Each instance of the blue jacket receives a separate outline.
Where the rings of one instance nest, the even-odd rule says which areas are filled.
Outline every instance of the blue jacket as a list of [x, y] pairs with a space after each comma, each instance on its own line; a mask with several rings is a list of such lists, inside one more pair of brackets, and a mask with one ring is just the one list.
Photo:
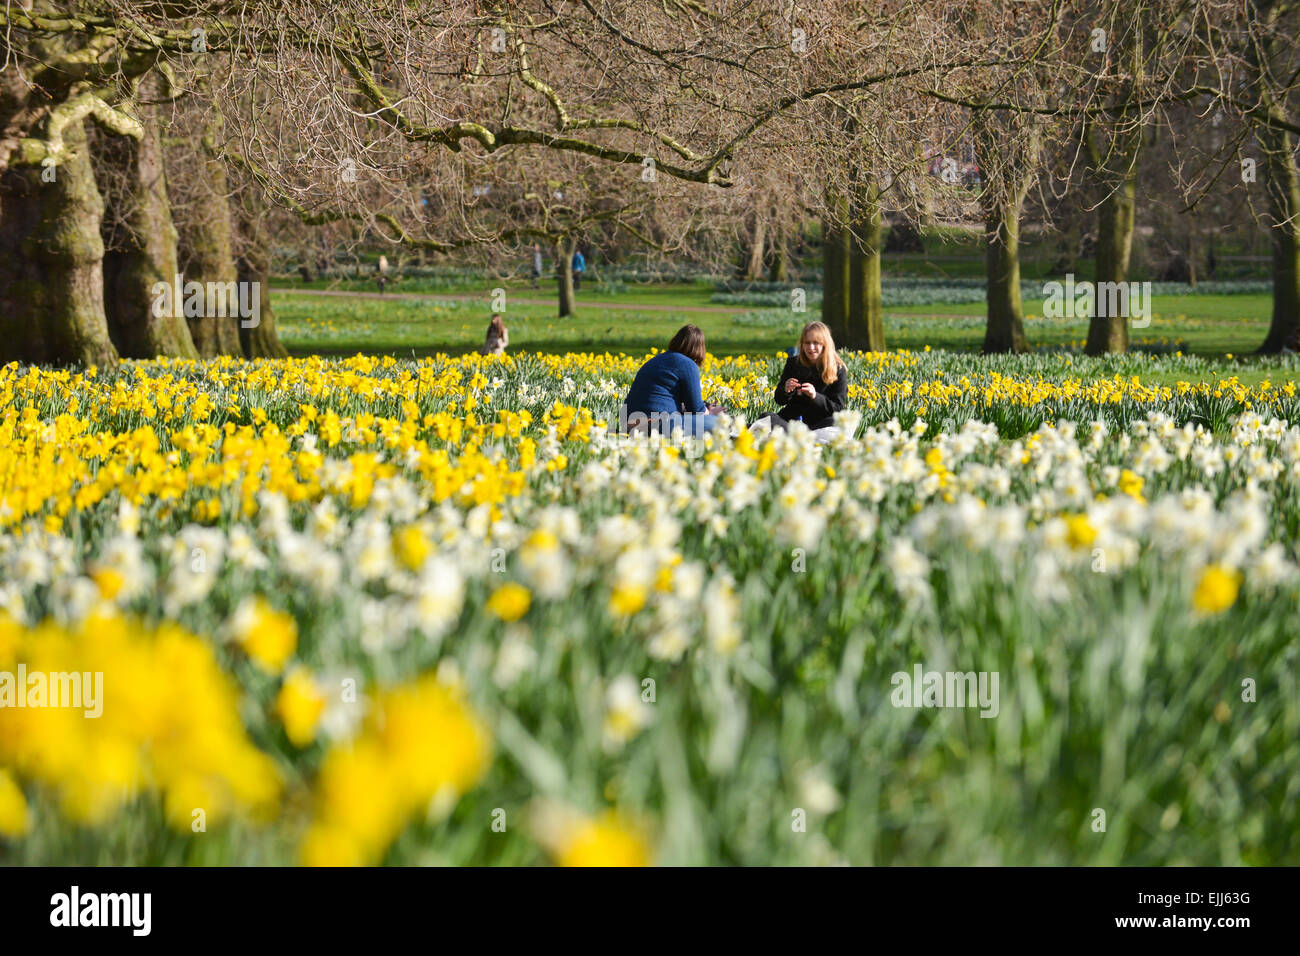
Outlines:
[[629, 390], [625, 403], [629, 415], [639, 412], [648, 414], [684, 411], [690, 413], [701, 414], [707, 411], [701, 392], [700, 369], [692, 359], [678, 352], [664, 352], [650, 359], [639, 369]]
[[582, 253], [579, 251], [574, 253], [572, 264], [573, 271], [578, 272], [585, 272], [585, 258]]

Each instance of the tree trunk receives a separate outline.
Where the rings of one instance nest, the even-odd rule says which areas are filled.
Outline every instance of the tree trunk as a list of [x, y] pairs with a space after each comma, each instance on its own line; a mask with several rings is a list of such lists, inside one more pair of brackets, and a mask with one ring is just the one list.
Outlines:
[[1026, 352], [1028, 348], [1024, 327], [1018, 248], [1020, 228], [1018, 203], [995, 199], [987, 203], [985, 214], [987, 284], [986, 296], [987, 310], [986, 334], [983, 347], [984, 354]]
[[77, 363], [113, 368], [119, 359], [110, 338], [104, 306], [103, 267], [104, 246], [100, 230], [104, 206], [94, 176], [84, 126], [79, 121], [65, 128], [65, 142], [70, 154], [67, 160], [52, 170], [54, 182], [44, 182], [39, 171], [30, 174], [36, 183], [39, 220], [23, 242], [24, 258], [29, 259], [32, 299], [28, 314], [37, 319], [41, 332], [29, 351], [31, 361], [61, 364]]
[[262, 358], [280, 359], [289, 357], [289, 352], [279, 338], [275, 323], [270, 288], [270, 256], [266, 246], [258, 245], [249, 247], [239, 259], [238, 264], [239, 281], [246, 288], [256, 291], [259, 307], [255, 325], [246, 326], [245, 321], [252, 322], [252, 318], [239, 321], [238, 331], [243, 355], [249, 359]]
[[827, 325], [835, 339], [841, 343], [847, 343], [849, 327], [849, 229], [843, 224], [847, 219], [847, 201], [835, 196], [831, 201], [835, 213], [823, 219], [823, 290], [821, 310], [822, 321]]
[[977, 159], [984, 174], [979, 199], [985, 226], [986, 258], [986, 332], [982, 350], [986, 354], [1026, 352], [1028, 348], [1021, 295], [1019, 244], [1021, 229], [1020, 219], [1025, 199], [1038, 172], [1042, 142], [1041, 130], [1031, 121], [978, 111], [973, 118]]
[[556, 257], [559, 318], [574, 315], [575, 305], [575, 297], [572, 268], [572, 262], [577, 240], [571, 237], [563, 237], [556, 242]]
[[1296, 138], [1290, 133], [1261, 125], [1257, 133], [1265, 157], [1265, 179], [1269, 197], [1268, 232], [1272, 251], [1273, 294], [1271, 323], [1267, 336], [1259, 351], [1273, 353], [1287, 349], [1300, 352], [1300, 175], [1295, 158]]
[[249, 241], [238, 262], [239, 281], [246, 289], [255, 290], [259, 307], [255, 325], [248, 326], [241, 320], [238, 328], [243, 355], [248, 358], [288, 358], [289, 352], [280, 340], [276, 329], [270, 292], [270, 254], [268, 245], [263, 241]]
[[748, 281], [757, 281], [762, 279], [764, 270], [763, 265], [767, 234], [767, 219], [756, 211], [753, 216], [753, 227], [750, 232], [743, 278]]
[[858, 187], [851, 212], [851, 236], [849, 262], [849, 293], [847, 346], [864, 350], [883, 351], [885, 347], [881, 280], [881, 259], [883, 228], [878, 186], [874, 183], [868, 183]]
[[47, 361], [43, 322], [37, 304], [43, 284], [35, 263], [27, 257], [24, 244], [27, 236], [34, 231], [40, 220], [40, 201], [42, 186], [39, 169], [10, 169], [0, 176], [0, 365], [11, 361], [42, 362]]
[[1136, 150], [1133, 151], [1133, 167], [1124, 174], [1120, 183], [1102, 202], [1099, 208], [1093, 315], [1090, 322], [1085, 351], [1090, 355], [1128, 351], [1129, 341], [1127, 297], [1110, 297], [1103, 292], [1103, 283], [1114, 283], [1117, 288], [1127, 288], [1135, 218], [1136, 172]]
[[786, 239], [784, 229], [777, 223], [773, 228], [769, 243], [768, 264], [768, 281], [775, 283], [782, 283], [787, 281], [788, 273]]
[[[1128, 351], [1129, 342], [1127, 286], [1135, 222], [1138, 161], [1145, 131], [1133, 111], [1123, 110], [1112, 120], [1111, 133], [1104, 155], [1095, 138], [1096, 130], [1090, 125], [1084, 127], [1084, 142], [1090, 157], [1089, 172], [1097, 181], [1103, 193], [1098, 212], [1098, 235], [1095, 258], [1094, 303], [1085, 349], [1089, 355]], [[1142, 19], [1139, 15], [1129, 24], [1123, 43], [1127, 62], [1126, 95], [1132, 97], [1142, 78]], [[1116, 295], [1107, 294], [1105, 283], [1113, 283]]]
[[125, 184], [121, 201], [126, 205], [125, 222], [115, 230], [113, 247], [105, 261], [105, 296], [110, 336], [121, 355], [133, 358], [151, 358], [159, 356], [194, 358], [199, 357], [180, 308], [173, 308], [160, 316], [155, 315], [153, 290], [158, 282], [173, 287], [178, 270], [177, 233], [171, 214], [160, 129], [153, 108], [143, 111], [144, 135], [140, 142], [125, 138], [105, 144], [115, 167], [120, 170]]
[[238, 208], [242, 253], [238, 260], [239, 282], [248, 284], [244, 287], [257, 292], [259, 307], [256, 326], [246, 327], [244, 321], [239, 322], [239, 336], [244, 355], [248, 358], [287, 358], [288, 351], [279, 339], [275, 323], [270, 292], [271, 246], [263, 218], [265, 210], [258, 201], [246, 196]]
[[237, 290], [238, 274], [233, 251], [233, 230], [226, 170], [220, 160], [202, 155], [195, 158], [201, 163], [206, 180], [207, 201], [194, 204], [191, 211], [193, 218], [183, 224], [182, 235], [185, 279], [198, 282], [214, 292], [215, 296], [208, 296], [202, 316], [187, 316], [187, 321], [194, 344], [201, 358], [211, 358], [219, 355], [242, 356], [243, 352], [239, 337], [239, 299]]

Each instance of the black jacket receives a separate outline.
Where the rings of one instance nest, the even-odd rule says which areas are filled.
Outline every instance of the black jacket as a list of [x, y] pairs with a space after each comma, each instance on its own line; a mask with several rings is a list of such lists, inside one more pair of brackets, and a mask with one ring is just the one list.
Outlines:
[[[833, 425], [833, 414], [845, 407], [847, 396], [847, 371], [844, 365], [840, 365], [837, 379], [829, 385], [823, 382], [818, 369], [804, 365], [797, 355], [788, 358], [775, 388], [775, 400], [779, 406], [784, 406], [777, 412], [784, 420], [791, 421], [802, 416], [803, 424], [812, 429]], [[784, 384], [789, 378], [796, 378], [800, 383], [811, 382], [816, 390], [815, 398], [809, 399], [796, 393], [785, 393]]]

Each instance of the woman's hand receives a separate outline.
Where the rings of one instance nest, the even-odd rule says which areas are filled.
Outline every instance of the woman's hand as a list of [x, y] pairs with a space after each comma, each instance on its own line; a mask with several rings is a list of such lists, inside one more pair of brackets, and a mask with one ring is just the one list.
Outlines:
[[798, 389], [800, 384], [798, 380], [792, 377], [785, 381], [784, 385], [784, 389], [787, 394]]
[[798, 390], [801, 395], [811, 400], [815, 398], [816, 394], [816, 388], [810, 383], [803, 383]]

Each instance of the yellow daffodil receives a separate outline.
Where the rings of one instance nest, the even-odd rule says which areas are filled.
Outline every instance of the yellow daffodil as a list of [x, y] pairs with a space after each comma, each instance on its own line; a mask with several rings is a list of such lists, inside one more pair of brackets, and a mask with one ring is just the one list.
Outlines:
[[531, 593], [524, 586], [511, 582], [497, 588], [490, 597], [487, 603], [487, 609], [502, 621], [509, 622], [517, 621], [528, 612], [531, 602]]

